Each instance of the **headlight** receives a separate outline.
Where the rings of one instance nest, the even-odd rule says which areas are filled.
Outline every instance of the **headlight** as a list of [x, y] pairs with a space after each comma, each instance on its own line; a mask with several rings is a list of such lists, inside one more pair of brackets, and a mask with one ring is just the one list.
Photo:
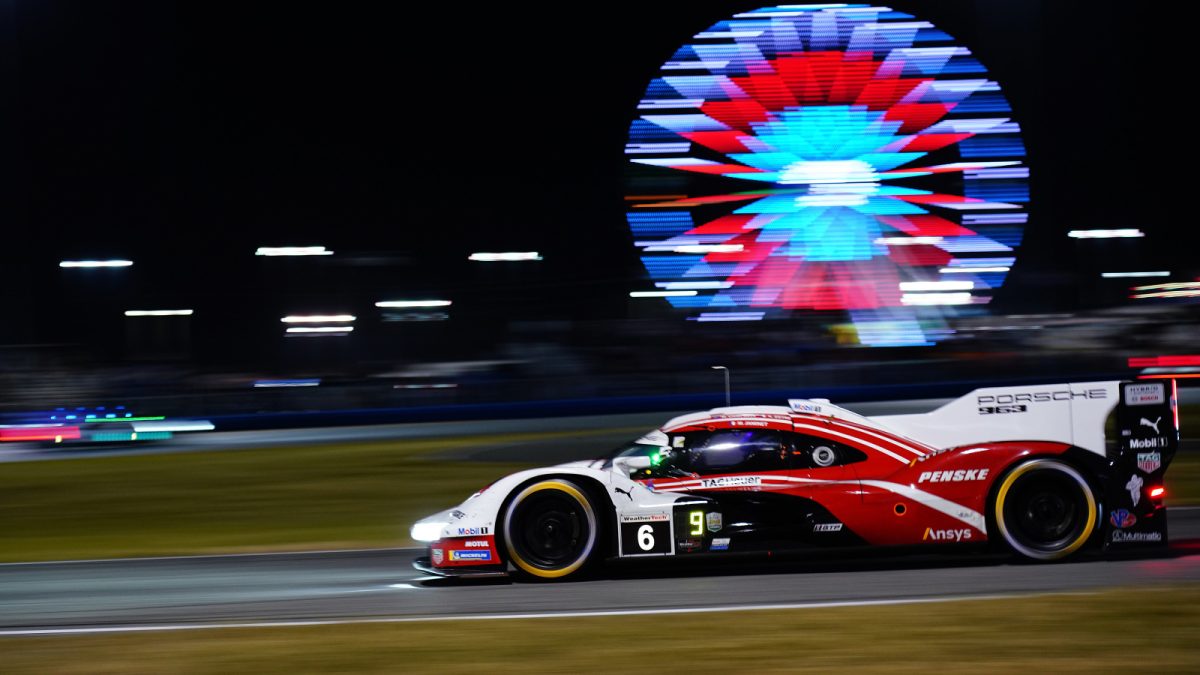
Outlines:
[[410, 536], [413, 540], [423, 542], [432, 542], [440, 539], [443, 531], [448, 524], [447, 522], [426, 522], [422, 521], [413, 525], [410, 531]]

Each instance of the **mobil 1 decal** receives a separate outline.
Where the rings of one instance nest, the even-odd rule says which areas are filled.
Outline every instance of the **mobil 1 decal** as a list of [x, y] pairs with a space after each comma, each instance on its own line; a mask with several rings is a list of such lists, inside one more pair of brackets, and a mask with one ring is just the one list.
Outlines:
[[1167, 381], [1121, 383], [1121, 404], [1118, 409], [1117, 422], [1119, 430], [1120, 454], [1124, 465], [1128, 465], [1147, 475], [1156, 473], [1170, 460], [1178, 446], [1179, 432], [1175, 425], [1175, 413], [1172, 399], [1173, 389]]
[[664, 555], [672, 553], [671, 526], [670, 514], [665, 513], [621, 515], [619, 525], [622, 556], [653, 555]]

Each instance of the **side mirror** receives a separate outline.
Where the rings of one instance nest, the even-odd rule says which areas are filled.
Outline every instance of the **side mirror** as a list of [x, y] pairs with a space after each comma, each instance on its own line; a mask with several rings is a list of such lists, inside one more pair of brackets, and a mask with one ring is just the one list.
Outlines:
[[621, 472], [624, 476], [628, 476], [633, 471], [649, 468], [651, 465], [651, 460], [649, 456], [643, 455], [634, 455], [632, 456], [620, 457], [614, 460], [613, 465], [614, 470]]

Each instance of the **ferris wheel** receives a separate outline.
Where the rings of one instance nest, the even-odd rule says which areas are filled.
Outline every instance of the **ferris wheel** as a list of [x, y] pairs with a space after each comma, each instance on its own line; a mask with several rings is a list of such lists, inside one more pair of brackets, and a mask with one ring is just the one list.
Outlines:
[[771, 6], [720, 21], [679, 49], [648, 85], [628, 134], [628, 221], [656, 294], [699, 321], [764, 320], [805, 311], [848, 313], [857, 343], [874, 346], [933, 344], [946, 334], [946, 317], [983, 309], [1012, 267], [1028, 217], [1028, 171], [1020, 130], [1000, 89], [973, 54], [930, 23], [882, 6], [840, 4]]

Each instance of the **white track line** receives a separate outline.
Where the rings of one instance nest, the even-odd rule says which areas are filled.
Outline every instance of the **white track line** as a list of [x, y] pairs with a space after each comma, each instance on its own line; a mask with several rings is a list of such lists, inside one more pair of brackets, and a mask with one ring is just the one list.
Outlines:
[[0, 637], [182, 631], [209, 629], [270, 628], [364, 624], [384, 624], [447, 621], [549, 619], [653, 615], [807, 609], [944, 603], [949, 602], [1020, 599], [1058, 595], [1095, 595], [1093, 591], [1047, 591], [1026, 593], [906, 598], [755, 605], [709, 606], [705, 607], [526, 613], [457, 615], [406, 617], [299, 620], [191, 624], [157, 624], [143, 625], [16, 629], [0, 630]]
[[97, 563], [134, 563], [146, 561], [195, 560], [231, 558], [301, 556], [317, 554], [324, 555], [328, 554], [386, 552], [395, 552], [399, 553], [407, 551], [418, 552], [426, 549], [417, 547], [387, 547], [383, 548], [365, 548], [283, 551], [248, 553], [184, 555], [87, 559], [75, 559], [0, 563], [0, 567], [12, 566], [78, 564]]

